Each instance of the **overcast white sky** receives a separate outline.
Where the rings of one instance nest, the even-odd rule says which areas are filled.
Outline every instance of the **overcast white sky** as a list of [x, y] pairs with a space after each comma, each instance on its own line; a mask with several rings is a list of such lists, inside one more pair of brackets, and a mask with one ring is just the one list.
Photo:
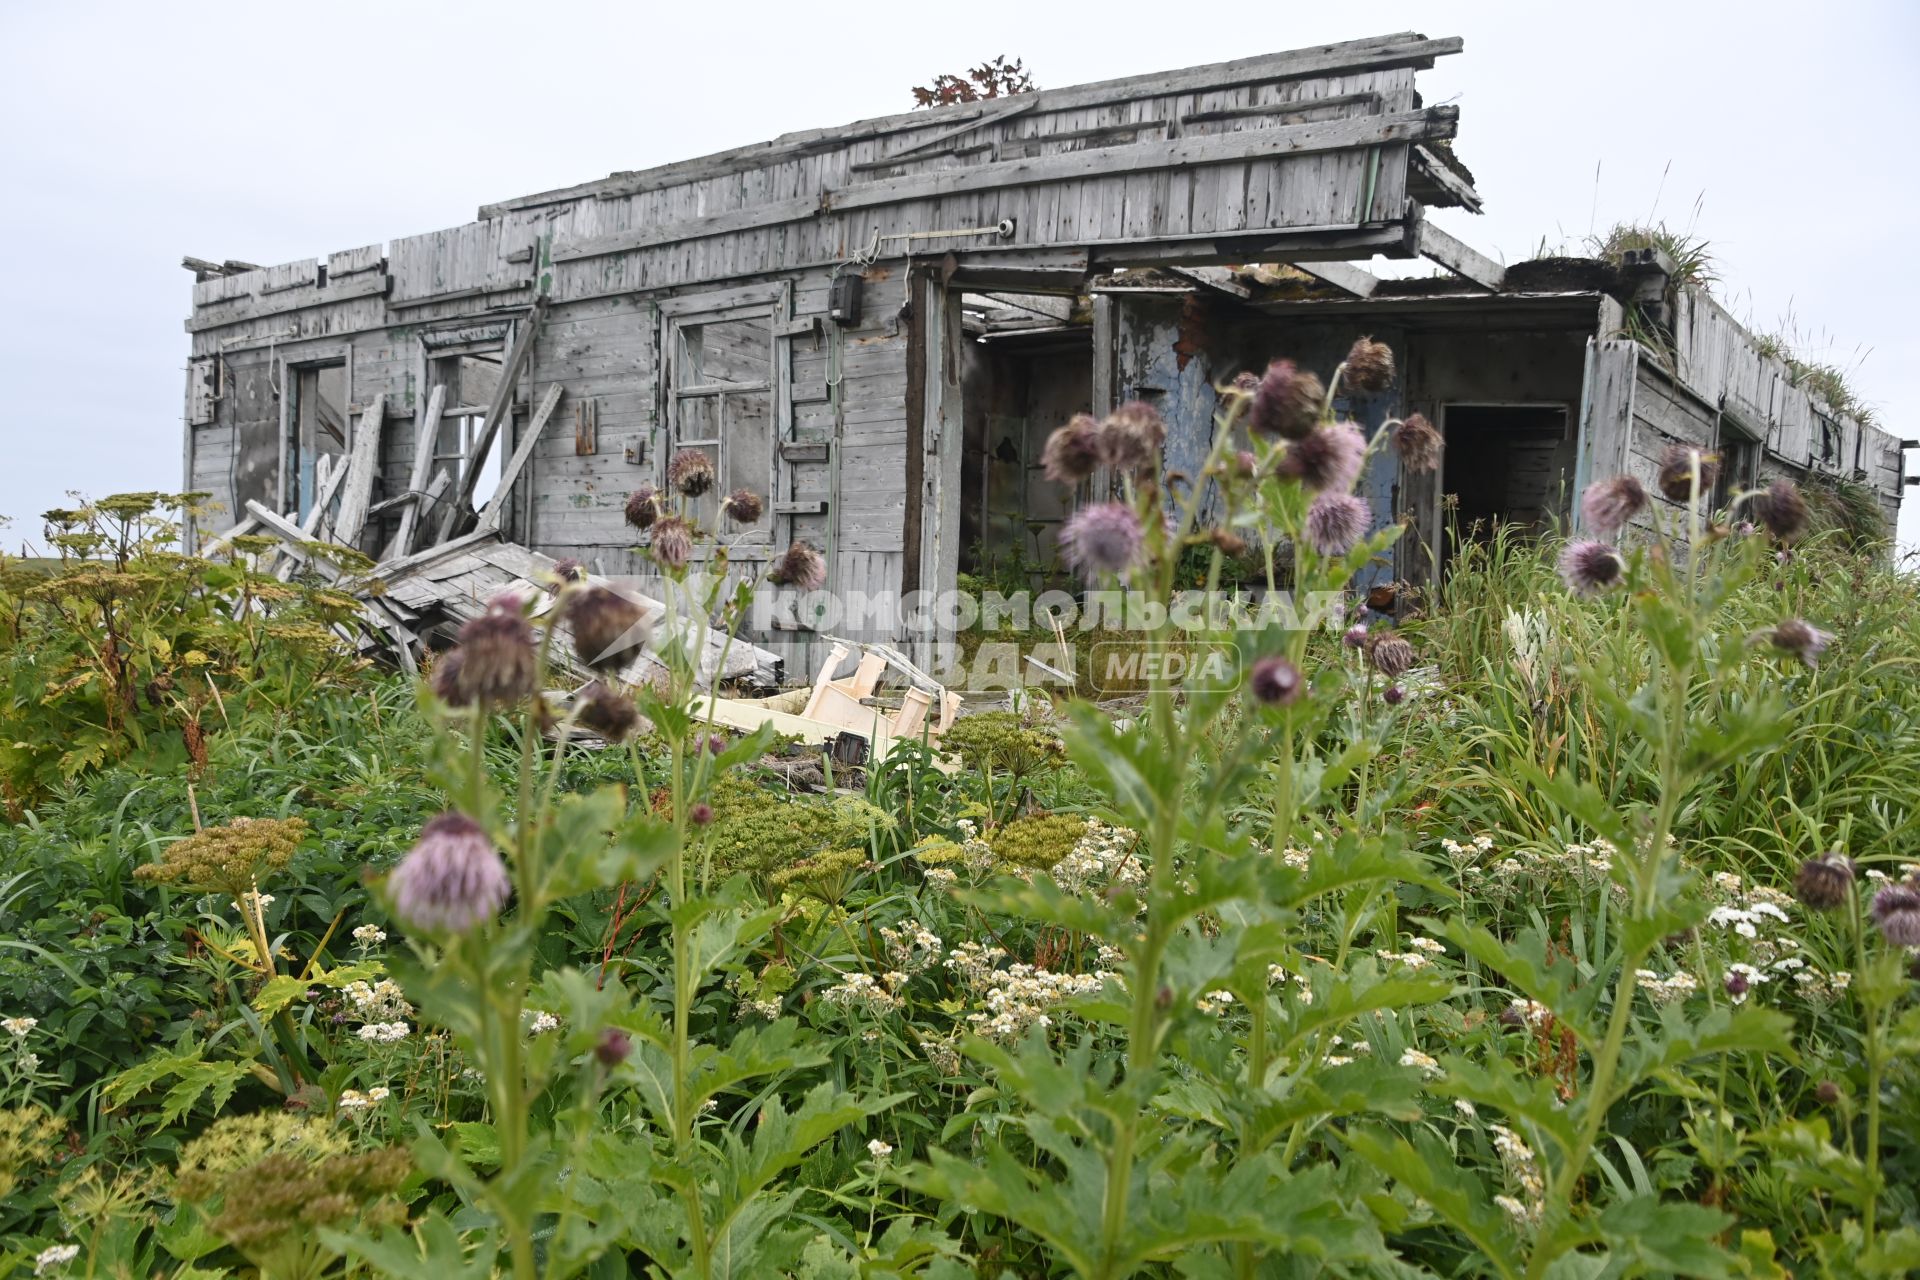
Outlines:
[[[970, 5], [542, 3], [178, 3], [3, 0], [0, 20], [0, 239], [13, 246], [0, 312], [0, 384], [7, 388], [0, 512], [16, 518], [1, 539], [12, 549], [66, 493], [179, 488], [189, 275], [177, 265], [182, 253], [271, 264], [460, 224], [485, 202], [910, 107], [909, 86], [1000, 53], [1024, 58], [1044, 88], [1402, 30], [1465, 37], [1466, 50], [1420, 75], [1427, 101], [1459, 103], [1459, 148], [1488, 204], [1486, 215], [1441, 214], [1450, 230], [1509, 262], [1624, 219], [1662, 218], [1710, 239], [1731, 309], [1763, 330], [1790, 325], [1810, 355], [1857, 368], [1856, 382], [1895, 434], [1920, 437], [1920, 269], [1911, 242], [1920, 195], [1908, 146], [1920, 119], [1911, 95], [1920, 67], [1920, 4], [1856, 3], [1397, 4], [1149, 3]], [[1920, 489], [1909, 490], [1901, 541], [1920, 547]]]

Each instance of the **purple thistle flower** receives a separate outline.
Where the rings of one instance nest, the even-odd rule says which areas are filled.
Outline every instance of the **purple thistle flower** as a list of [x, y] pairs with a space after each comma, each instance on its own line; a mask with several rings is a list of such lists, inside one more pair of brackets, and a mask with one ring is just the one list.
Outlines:
[[581, 582], [585, 579], [585, 571], [580, 561], [573, 558], [564, 558], [555, 562], [550, 571], [551, 581], [546, 584], [548, 594], [557, 595], [569, 584]]
[[669, 571], [684, 568], [691, 557], [693, 542], [692, 528], [680, 517], [663, 517], [654, 524], [650, 546], [651, 555], [657, 563]]
[[1369, 628], [1363, 623], [1357, 623], [1347, 629], [1343, 636], [1343, 643], [1346, 647], [1356, 649], [1364, 648], [1367, 643], [1369, 635]]
[[1383, 700], [1389, 706], [1397, 706], [1404, 702], [1407, 696], [1406, 689], [1401, 685], [1396, 683], [1388, 686], [1383, 692]]
[[712, 460], [703, 450], [689, 448], [678, 451], [669, 464], [666, 477], [669, 487], [689, 498], [700, 497], [712, 489], [716, 477]]
[[464, 663], [464, 656], [461, 648], [455, 647], [440, 654], [434, 662], [429, 683], [437, 699], [450, 706], [461, 707], [469, 705], [471, 700], [461, 685], [461, 669]]
[[388, 888], [395, 915], [411, 927], [435, 934], [465, 934], [496, 916], [509, 899], [511, 888], [505, 867], [495, 847], [479, 824], [463, 814], [448, 811], [427, 822], [417, 843], [389, 876]]
[[714, 819], [715, 814], [711, 805], [705, 802], [697, 802], [690, 809], [688, 815], [690, 822], [697, 827], [704, 827], [710, 824]]
[[630, 494], [624, 509], [625, 520], [630, 526], [643, 531], [651, 527], [662, 512], [658, 493], [652, 485], [642, 485]]
[[1289, 705], [1298, 700], [1304, 690], [1305, 682], [1298, 668], [1282, 655], [1270, 655], [1256, 661], [1249, 672], [1249, 688], [1256, 700], [1269, 705]]
[[1279, 475], [1300, 480], [1308, 489], [1318, 492], [1349, 492], [1359, 475], [1366, 451], [1366, 441], [1358, 428], [1350, 422], [1343, 422], [1313, 431], [1289, 444], [1278, 466]]
[[1837, 852], [1830, 852], [1803, 862], [1796, 876], [1796, 893], [1802, 904], [1814, 910], [1825, 911], [1836, 908], [1844, 903], [1855, 880], [1854, 868], [1850, 860]]
[[1765, 493], [1754, 499], [1754, 513], [1774, 538], [1784, 542], [1792, 540], [1804, 532], [1810, 520], [1810, 511], [1797, 486], [1789, 479], [1782, 478], [1774, 480]]
[[1325, 389], [1316, 375], [1299, 369], [1292, 360], [1280, 359], [1270, 364], [1256, 389], [1249, 419], [1251, 429], [1262, 434], [1299, 440], [1313, 432], [1319, 421], [1325, 397]]
[[806, 541], [796, 541], [784, 553], [769, 574], [769, 580], [777, 585], [794, 587], [804, 592], [818, 591], [826, 581], [826, 564], [819, 551]]
[[1797, 658], [1809, 667], [1815, 667], [1833, 637], [1799, 618], [1790, 618], [1780, 623], [1767, 635], [1774, 647]]
[[748, 525], [758, 522], [764, 511], [764, 503], [760, 496], [749, 489], [739, 488], [721, 502], [722, 513], [738, 524]]
[[1119, 502], [1106, 502], [1082, 508], [1067, 520], [1057, 536], [1067, 565], [1082, 572], [1090, 582], [1104, 573], [1124, 575], [1137, 563], [1143, 546], [1144, 536], [1140, 520], [1131, 508]]
[[1387, 633], [1374, 638], [1367, 653], [1374, 668], [1390, 680], [1396, 679], [1412, 668], [1416, 662], [1417, 656], [1411, 644], [1405, 638], [1391, 633]]
[[1346, 555], [1365, 535], [1371, 525], [1372, 513], [1365, 501], [1351, 493], [1320, 493], [1310, 505], [1305, 517], [1304, 534], [1306, 542], [1321, 556], [1330, 558]]
[[1634, 476], [1622, 474], [1594, 483], [1587, 488], [1581, 499], [1582, 519], [1592, 531], [1603, 536], [1611, 536], [1643, 509], [1648, 500], [1645, 489]]
[[1882, 887], [1874, 897], [1870, 909], [1873, 920], [1889, 943], [1903, 947], [1920, 947], [1920, 888], [1911, 880]]
[[1657, 477], [1657, 486], [1667, 498], [1677, 503], [1690, 504], [1694, 493], [1694, 473], [1697, 462], [1699, 494], [1711, 496], [1718, 476], [1719, 455], [1681, 444], [1668, 445], [1663, 452]]
[[1069, 422], [1053, 431], [1047, 439], [1041, 455], [1042, 468], [1048, 480], [1066, 486], [1076, 485], [1090, 476], [1100, 464], [1102, 456], [1102, 428], [1090, 414], [1076, 414]]
[[1751, 983], [1746, 974], [1737, 970], [1728, 972], [1724, 980], [1724, 988], [1729, 997], [1738, 1002], [1746, 996], [1750, 989]]
[[1440, 433], [1423, 414], [1413, 413], [1394, 427], [1393, 445], [1402, 464], [1411, 473], [1430, 473], [1438, 468], [1443, 451], [1444, 441]]
[[638, 726], [640, 717], [633, 700], [596, 679], [587, 685], [578, 696], [576, 720], [582, 726], [610, 743], [620, 743], [630, 737]]
[[1341, 378], [1345, 385], [1362, 394], [1375, 394], [1384, 391], [1393, 384], [1395, 373], [1394, 357], [1390, 347], [1367, 336], [1363, 336], [1354, 342], [1345, 361], [1345, 371]]
[[631, 1035], [621, 1028], [608, 1027], [603, 1029], [594, 1046], [593, 1053], [597, 1061], [604, 1067], [611, 1069], [620, 1065], [630, 1056], [633, 1047]]
[[1580, 540], [1567, 544], [1559, 559], [1558, 570], [1569, 590], [1582, 597], [1592, 597], [1619, 581], [1625, 565], [1618, 551], [1610, 545], [1594, 540]]
[[1136, 400], [1121, 405], [1100, 426], [1100, 448], [1103, 461], [1117, 471], [1136, 473], [1158, 466], [1166, 435], [1166, 427], [1161, 415], [1149, 404]]
[[523, 615], [523, 600], [514, 592], [503, 592], [490, 602], [486, 612], [464, 624], [458, 634], [459, 661], [451, 680], [451, 705], [501, 705], [513, 703], [532, 694], [538, 685], [534, 630]]
[[602, 671], [618, 670], [650, 639], [651, 627], [644, 608], [638, 603], [605, 586], [590, 586], [566, 601], [566, 617], [572, 632], [574, 651], [581, 661], [591, 668]]

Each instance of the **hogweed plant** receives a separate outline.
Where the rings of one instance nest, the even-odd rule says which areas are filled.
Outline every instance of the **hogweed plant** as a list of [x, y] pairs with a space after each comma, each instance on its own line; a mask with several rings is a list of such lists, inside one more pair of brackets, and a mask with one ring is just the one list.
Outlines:
[[[414, 1156], [488, 1224], [478, 1231], [431, 1212], [407, 1235], [359, 1233], [341, 1242], [388, 1274], [417, 1274], [422, 1266], [488, 1275], [501, 1255], [517, 1280], [575, 1275], [610, 1250], [640, 1251], [661, 1275], [704, 1277], [778, 1271], [808, 1233], [781, 1225], [794, 1194], [769, 1190], [779, 1175], [836, 1132], [886, 1104], [819, 1083], [789, 1110], [784, 1081], [827, 1058], [789, 1018], [735, 1033], [724, 1049], [701, 1038], [702, 995], [731, 974], [777, 920], [743, 874], [716, 884], [704, 838], [715, 779], [768, 749], [767, 732], [730, 742], [716, 730], [700, 687], [726, 665], [705, 651], [704, 622], [712, 616], [730, 633], [751, 601], [752, 583], [727, 588], [725, 547], [713, 542], [705, 580], [688, 571], [707, 533], [696, 525], [695, 502], [714, 487], [707, 457], [689, 450], [671, 460], [667, 491], [636, 491], [626, 509], [685, 619], [661, 626], [648, 607], [561, 564], [546, 602], [506, 595], [465, 626], [422, 696], [446, 721], [440, 768], [450, 805], [388, 877], [384, 892], [414, 954], [391, 962], [423, 1018], [449, 1030], [487, 1092], [487, 1122], [459, 1127], [455, 1141], [421, 1125]], [[572, 901], [645, 883], [658, 891], [633, 894], [665, 955], [665, 964], [547, 965], [540, 946], [555, 912]], [[633, 782], [561, 795], [563, 761], [577, 729], [627, 746]], [[562, 638], [597, 675], [562, 714], [544, 693]], [[774, 563], [769, 580], [809, 590], [821, 585], [820, 555], [798, 542]], [[496, 790], [483, 755], [503, 728], [519, 752], [509, 787]], [[727, 519], [744, 525], [760, 516], [760, 498], [742, 490], [719, 503]], [[637, 691], [619, 682], [639, 653], [645, 677]]]

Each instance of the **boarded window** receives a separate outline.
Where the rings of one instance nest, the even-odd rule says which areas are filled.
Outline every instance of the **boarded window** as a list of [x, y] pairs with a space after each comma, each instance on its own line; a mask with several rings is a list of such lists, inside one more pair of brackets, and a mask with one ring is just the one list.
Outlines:
[[672, 440], [674, 450], [693, 449], [706, 453], [716, 467], [716, 489], [693, 502], [693, 516], [702, 527], [717, 531], [730, 539], [765, 540], [765, 523], [749, 531], [720, 520], [718, 509], [720, 496], [744, 487], [765, 498], [771, 493], [774, 469], [774, 338], [769, 309], [676, 321], [670, 336]]
[[318, 461], [322, 455], [331, 457], [330, 467], [342, 466], [347, 449], [347, 373], [344, 362], [297, 367], [293, 372], [294, 404], [292, 418], [292, 438], [289, 442], [289, 464], [294, 483], [294, 502], [303, 521], [310, 511], [318, 493]]

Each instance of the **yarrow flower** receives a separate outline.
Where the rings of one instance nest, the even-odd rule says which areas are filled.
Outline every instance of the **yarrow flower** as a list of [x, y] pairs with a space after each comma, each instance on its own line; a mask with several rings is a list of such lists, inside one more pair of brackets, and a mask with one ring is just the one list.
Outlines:
[[23, 1039], [39, 1024], [36, 1018], [25, 1016], [0, 1019], [0, 1029], [16, 1039]]
[[1287, 448], [1278, 466], [1279, 475], [1298, 480], [1310, 490], [1344, 493], [1351, 490], [1364, 461], [1366, 442], [1358, 428], [1349, 421], [1314, 430], [1293, 441]]
[[80, 1247], [76, 1244], [52, 1245], [35, 1255], [34, 1275], [38, 1276], [59, 1268], [63, 1268], [77, 1257]]
[[1092, 415], [1081, 413], [1051, 433], [1042, 449], [1041, 464], [1046, 478], [1056, 484], [1073, 486], [1090, 477], [1100, 464], [1103, 454], [1101, 425]]
[[889, 1159], [894, 1150], [893, 1145], [877, 1138], [869, 1141], [867, 1146], [871, 1156], [876, 1162], [883, 1163]]
[[385, 931], [376, 926], [370, 924], [356, 927], [352, 933], [355, 944], [362, 949], [368, 949], [383, 944], [388, 940]]
[[496, 916], [510, 896], [511, 888], [505, 866], [483, 828], [464, 814], [448, 811], [427, 822], [419, 841], [392, 872], [388, 887], [396, 915], [414, 928], [450, 934], [464, 934]]
[[796, 541], [785, 552], [769, 574], [769, 580], [777, 585], [794, 587], [804, 592], [818, 591], [826, 581], [826, 564], [819, 551], [806, 541]]
[[1680, 444], [1673, 444], [1663, 452], [1657, 477], [1657, 486], [1667, 498], [1677, 503], [1689, 503], [1693, 500], [1696, 466], [1698, 474], [1698, 492], [1704, 496], [1711, 496], [1718, 477], [1719, 459], [1717, 454]]
[[1610, 545], [1594, 540], [1580, 540], [1569, 543], [1562, 552], [1558, 564], [1558, 571], [1570, 591], [1585, 598], [1595, 596], [1621, 579], [1624, 563], [1618, 551]]
[[1298, 668], [1284, 656], [1270, 655], [1254, 662], [1249, 675], [1249, 688], [1256, 700], [1269, 705], [1288, 705], [1298, 700], [1305, 688], [1305, 682]]
[[1889, 943], [1902, 947], [1920, 947], [1920, 887], [1912, 879], [1883, 887], [1875, 895], [1870, 910], [1874, 922]]
[[1064, 558], [1069, 566], [1081, 572], [1091, 582], [1104, 573], [1124, 575], [1137, 564], [1145, 538], [1139, 518], [1131, 508], [1119, 502], [1110, 501], [1083, 507], [1066, 521], [1057, 536]]
[[1348, 493], [1325, 492], [1318, 495], [1309, 506], [1305, 519], [1304, 535], [1307, 543], [1321, 556], [1331, 558], [1345, 555], [1364, 537], [1371, 523], [1371, 510], [1363, 499]]
[[689, 498], [700, 497], [712, 489], [715, 479], [715, 474], [712, 460], [704, 451], [697, 449], [680, 449], [672, 459], [667, 469], [667, 482], [669, 487]]
[[575, 655], [588, 667], [602, 672], [620, 670], [651, 637], [651, 625], [643, 605], [607, 587], [594, 585], [571, 595], [566, 602], [566, 617], [571, 631]]
[[1278, 359], [1269, 365], [1255, 392], [1249, 419], [1251, 429], [1262, 434], [1300, 440], [1312, 433], [1319, 422], [1325, 396], [1325, 389], [1316, 375], [1298, 368], [1292, 360]]
[[1601, 536], [1610, 536], [1615, 533], [1643, 509], [1648, 501], [1646, 491], [1638, 479], [1631, 475], [1623, 474], [1593, 483], [1585, 490], [1581, 500], [1582, 519], [1587, 527]]
[[356, 1036], [370, 1043], [393, 1043], [407, 1038], [410, 1032], [410, 1026], [402, 1020], [382, 1023], [369, 1023], [359, 1028]]
[[1436, 470], [1441, 460], [1444, 442], [1440, 433], [1423, 414], [1413, 413], [1393, 427], [1392, 443], [1402, 466], [1410, 473], [1429, 473]]
[[1367, 336], [1363, 336], [1354, 342], [1344, 363], [1343, 383], [1361, 394], [1374, 394], [1385, 391], [1392, 385], [1395, 375], [1394, 357], [1390, 347]]

